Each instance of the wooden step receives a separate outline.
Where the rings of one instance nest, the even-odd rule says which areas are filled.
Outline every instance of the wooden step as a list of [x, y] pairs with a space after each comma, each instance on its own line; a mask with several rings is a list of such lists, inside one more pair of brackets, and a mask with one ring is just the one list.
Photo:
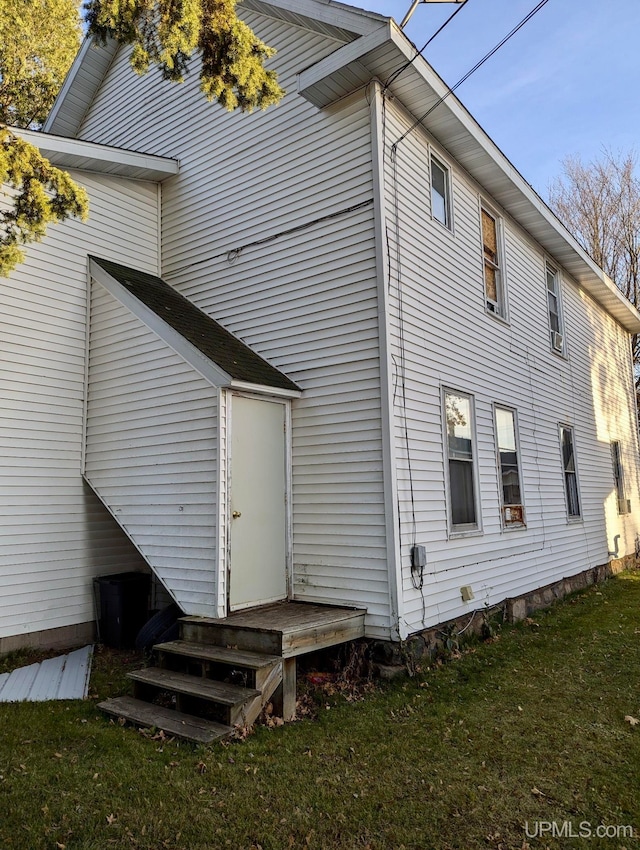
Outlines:
[[128, 675], [133, 681], [163, 690], [195, 697], [213, 702], [228, 707], [238, 707], [249, 701], [261, 696], [260, 691], [187, 674], [172, 671], [161, 668], [150, 667], [136, 671], [132, 671]]
[[281, 662], [281, 658], [273, 655], [266, 655], [258, 653], [209, 644], [194, 643], [189, 641], [178, 640], [155, 645], [154, 650], [160, 653], [168, 653], [194, 659], [212, 662], [245, 669], [256, 670]]
[[97, 706], [103, 711], [111, 715], [148, 728], [155, 727], [173, 736], [190, 741], [203, 744], [228, 737], [232, 734], [233, 729], [229, 726], [169, 709], [156, 706], [128, 696], [124, 696], [100, 702]]

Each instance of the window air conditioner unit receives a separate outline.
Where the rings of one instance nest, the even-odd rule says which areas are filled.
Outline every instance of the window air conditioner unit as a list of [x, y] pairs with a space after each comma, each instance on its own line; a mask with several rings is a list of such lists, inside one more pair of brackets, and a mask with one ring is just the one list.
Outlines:
[[524, 511], [523, 506], [519, 505], [503, 506], [503, 518], [505, 526], [516, 525], [524, 525]]
[[628, 499], [618, 499], [618, 514], [626, 514], [631, 512], [631, 501]]
[[552, 332], [552, 345], [554, 350], [559, 351], [563, 351], [563, 334], [556, 332]]

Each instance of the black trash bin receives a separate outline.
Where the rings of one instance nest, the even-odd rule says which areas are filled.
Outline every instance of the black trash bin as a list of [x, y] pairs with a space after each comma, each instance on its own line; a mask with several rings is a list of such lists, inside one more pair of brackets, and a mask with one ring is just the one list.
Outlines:
[[148, 618], [150, 579], [150, 574], [136, 572], [127, 572], [99, 577], [94, 580], [99, 596], [99, 630], [101, 642], [108, 646], [116, 648], [133, 648], [139, 630]]

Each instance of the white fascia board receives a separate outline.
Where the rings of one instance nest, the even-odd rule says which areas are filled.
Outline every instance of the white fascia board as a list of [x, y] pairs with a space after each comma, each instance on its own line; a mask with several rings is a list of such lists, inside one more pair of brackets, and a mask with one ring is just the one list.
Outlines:
[[[349, 93], [347, 90], [333, 97], [329, 97], [313, 90], [328, 78], [341, 71], [346, 67], [364, 58], [371, 52], [389, 42], [392, 36], [392, 23], [391, 19], [386, 19], [371, 32], [340, 48], [321, 60], [298, 74], [298, 93], [320, 108]], [[367, 76], [372, 76], [368, 69], [363, 65], [363, 70], [367, 70]]]
[[267, 15], [269, 6], [319, 21], [325, 24], [360, 35], [365, 35], [376, 29], [388, 19], [384, 16], [330, 0], [254, 0], [252, 5], [256, 7], [263, 4]]
[[206, 380], [215, 387], [228, 387], [231, 383], [231, 376], [204, 355], [192, 344], [153, 311], [145, 305], [93, 260], [89, 258], [89, 269], [91, 277], [102, 286], [161, 339], [186, 362], [190, 365]]
[[118, 176], [149, 180], [154, 182], [163, 180], [178, 173], [180, 164], [175, 159], [137, 152], [100, 144], [39, 132], [10, 127], [11, 132], [38, 148], [42, 154], [57, 167], [102, 173]]
[[75, 81], [77, 75], [93, 42], [93, 38], [87, 37], [84, 40], [67, 74], [43, 127], [43, 131], [47, 132], [54, 123], [70, 89], [71, 89]]
[[[394, 68], [400, 68], [411, 60], [411, 64], [398, 78], [398, 86], [402, 83], [402, 96], [397, 95], [409, 112], [419, 117], [422, 110], [416, 103], [424, 102], [425, 86], [434, 98], [447, 97], [433, 113], [438, 120], [438, 130], [432, 134], [462, 166], [479, 186], [489, 193], [518, 224], [630, 333], [640, 333], [640, 314], [584, 250], [551, 210], [489, 137], [455, 95], [449, 94], [445, 83], [421, 56], [416, 58], [416, 50], [392, 19], [385, 26], [344, 46], [298, 74], [298, 92], [319, 108], [328, 106], [376, 78], [384, 79], [388, 72], [389, 49], [394, 51]], [[396, 94], [396, 86], [393, 82], [389, 88], [390, 93]], [[458, 147], [464, 148], [464, 154], [455, 152]], [[443, 112], [447, 114], [448, 121], [442, 122]], [[428, 119], [423, 125], [429, 131]], [[414, 91], [416, 104], [411, 101]]]
[[232, 379], [229, 385], [230, 388], [237, 391], [288, 399], [298, 398], [302, 396], [302, 390], [292, 390], [247, 382], [236, 379]]

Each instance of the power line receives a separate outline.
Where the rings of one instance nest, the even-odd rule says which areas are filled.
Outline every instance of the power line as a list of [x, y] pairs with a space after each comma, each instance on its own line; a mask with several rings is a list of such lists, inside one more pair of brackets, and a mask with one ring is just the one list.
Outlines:
[[505, 44], [545, 6], [548, 0], [540, 0], [536, 7], [529, 12], [508, 34], [459, 80], [442, 95], [420, 118], [416, 120], [406, 132], [396, 141], [392, 147], [393, 150], [427, 117], [451, 94], [473, 74]]
[[391, 74], [383, 88], [383, 92], [409, 67], [410, 67], [417, 58], [422, 55], [424, 51], [429, 45], [443, 30], [463, 8], [466, 4], [467, 0], [462, 0], [462, 2], [450, 16], [445, 21], [416, 54], [400, 68]]

